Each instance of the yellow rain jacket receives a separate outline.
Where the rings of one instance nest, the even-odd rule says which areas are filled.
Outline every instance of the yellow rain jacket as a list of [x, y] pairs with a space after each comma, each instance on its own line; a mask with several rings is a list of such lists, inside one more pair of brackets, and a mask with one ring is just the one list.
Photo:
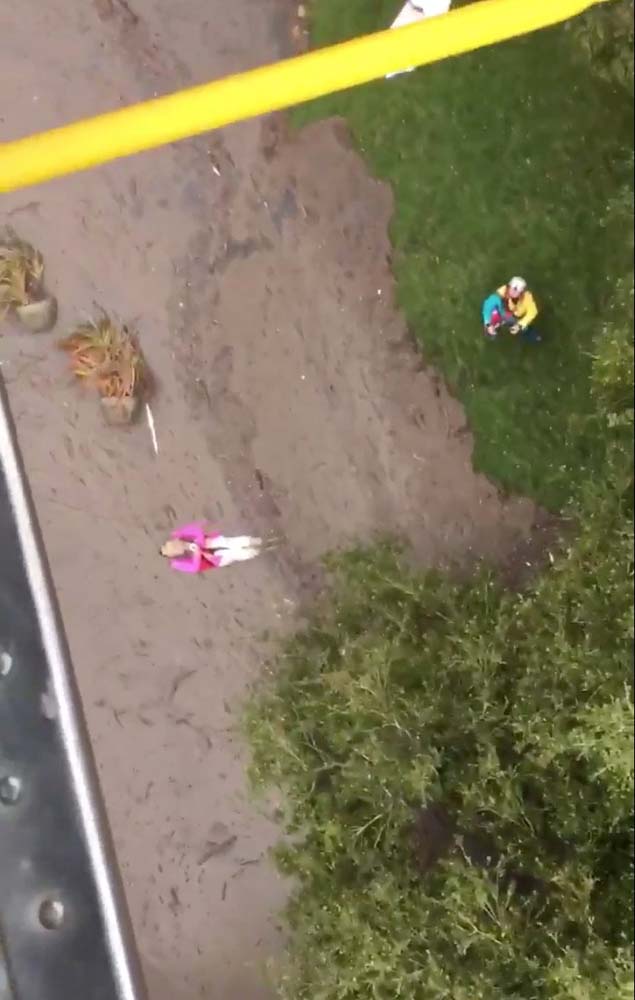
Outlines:
[[506, 284], [497, 289], [497, 294], [502, 298], [506, 310], [516, 318], [519, 326], [523, 329], [527, 329], [534, 321], [538, 315], [538, 309], [534, 298], [530, 291], [526, 290], [516, 301], [512, 300], [508, 295], [508, 289]]

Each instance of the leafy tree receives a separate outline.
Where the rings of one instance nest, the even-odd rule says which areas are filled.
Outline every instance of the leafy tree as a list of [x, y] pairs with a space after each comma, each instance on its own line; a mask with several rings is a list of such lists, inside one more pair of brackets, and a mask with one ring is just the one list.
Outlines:
[[578, 39], [582, 49], [595, 72], [611, 82], [627, 88], [632, 92], [633, 84], [634, 6], [633, 0], [618, 0], [603, 7], [593, 8], [583, 17], [574, 19], [571, 23], [571, 27]]

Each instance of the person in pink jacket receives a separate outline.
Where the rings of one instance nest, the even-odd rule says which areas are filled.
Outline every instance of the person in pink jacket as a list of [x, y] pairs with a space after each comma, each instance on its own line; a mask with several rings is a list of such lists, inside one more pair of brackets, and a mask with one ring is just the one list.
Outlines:
[[217, 533], [207, 533], [205, 522], [196, 522], [179, 528], [172, 532], [170, 538], [160, 549], [160, 554], [169, 559], [171, 568], [177, 571], [194, 574], [217, 568], [223, 568], [235, 562], [250, 560], [259, 554], [263, 549], [263, 541], [260, 537], [246, 536], [236, 536], [230, 537]]

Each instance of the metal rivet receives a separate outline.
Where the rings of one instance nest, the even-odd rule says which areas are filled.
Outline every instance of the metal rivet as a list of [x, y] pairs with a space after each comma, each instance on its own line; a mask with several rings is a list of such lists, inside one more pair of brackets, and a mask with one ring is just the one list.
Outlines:
[[56, 719], [57, 715], [57, 706], [55, 698], [49, 690], [45, 690], [40, 697], [40, 705], [41, 711], [44, 717], [50, 720]]
[[41, 902], [38, 912], [38, 916], [41, 926], [47, 930], [56, 930], [60, 929], [64, 921], [65, 914], [64, 905], [60, 900], [48, 898]]
[[12, 805], [16, 804], [20, 797], [22, 788], [22, 784], [19, 778], [10, 775], [0, 778], [0, 802], [4, 805]]

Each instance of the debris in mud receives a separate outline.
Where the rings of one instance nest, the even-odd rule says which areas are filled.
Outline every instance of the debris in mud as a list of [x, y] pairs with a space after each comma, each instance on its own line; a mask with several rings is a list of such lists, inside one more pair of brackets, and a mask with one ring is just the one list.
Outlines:
[[181, 909], [181, 901], [176, 887], [172, 886], [170, 889], [170, 900], [168, 904], [168, 907], [173, 916], [177, 915]]
[[207, 842], [198, 860], [198, 865], [203, 865], [208, 862], [211, 858], [225, 853], [233, 847], [237, 840], [237, 836], [232, 834], [220, 840]]
[[153, 413], [149, 403], [146, 401], [145, 406], [146, 418], [150, 434], [155, 455], [159, 453], [158, 441], [155, 422]]
[[119, 19], [123, 28], [129, 28], [136, 27], [139, 22], [139, 17], [126, 0], [94, 0], [94, 4], [96, 8], [97, 14], [100, 20], [105, 21]]
[[181, 671], [172, 683], [168, 700], [172, 701], [175, 697], [181, 687], [187, 680], [196, 675], [197, 671], [196, 669], [187, 669], [182, 671]]
[[150, 385], [149, 373], [136, 337], [124, 324], [120, 328], [104, 313], [101, 319], [80, 324], [70, 335], [59, 342], [59, 347], [70, 355], [71, 370], [76, 377], [84, 380], [98, 391], [103, 415], [107, 424], [114, 426], [123, 426], [131, 423], [138, 413], [141, 401], [149, 395]]
[[0, 318], [5, 318], [7, 314], [13, 314], [21, 324], [32, 332], [45, 332], [53, 327], [57, 318], [57, 300], [47, 293], [44, 284], [44, 265], [42, 255], [30, 244], [19, 239], [11, 227], [6, 227], [0, 234]]

